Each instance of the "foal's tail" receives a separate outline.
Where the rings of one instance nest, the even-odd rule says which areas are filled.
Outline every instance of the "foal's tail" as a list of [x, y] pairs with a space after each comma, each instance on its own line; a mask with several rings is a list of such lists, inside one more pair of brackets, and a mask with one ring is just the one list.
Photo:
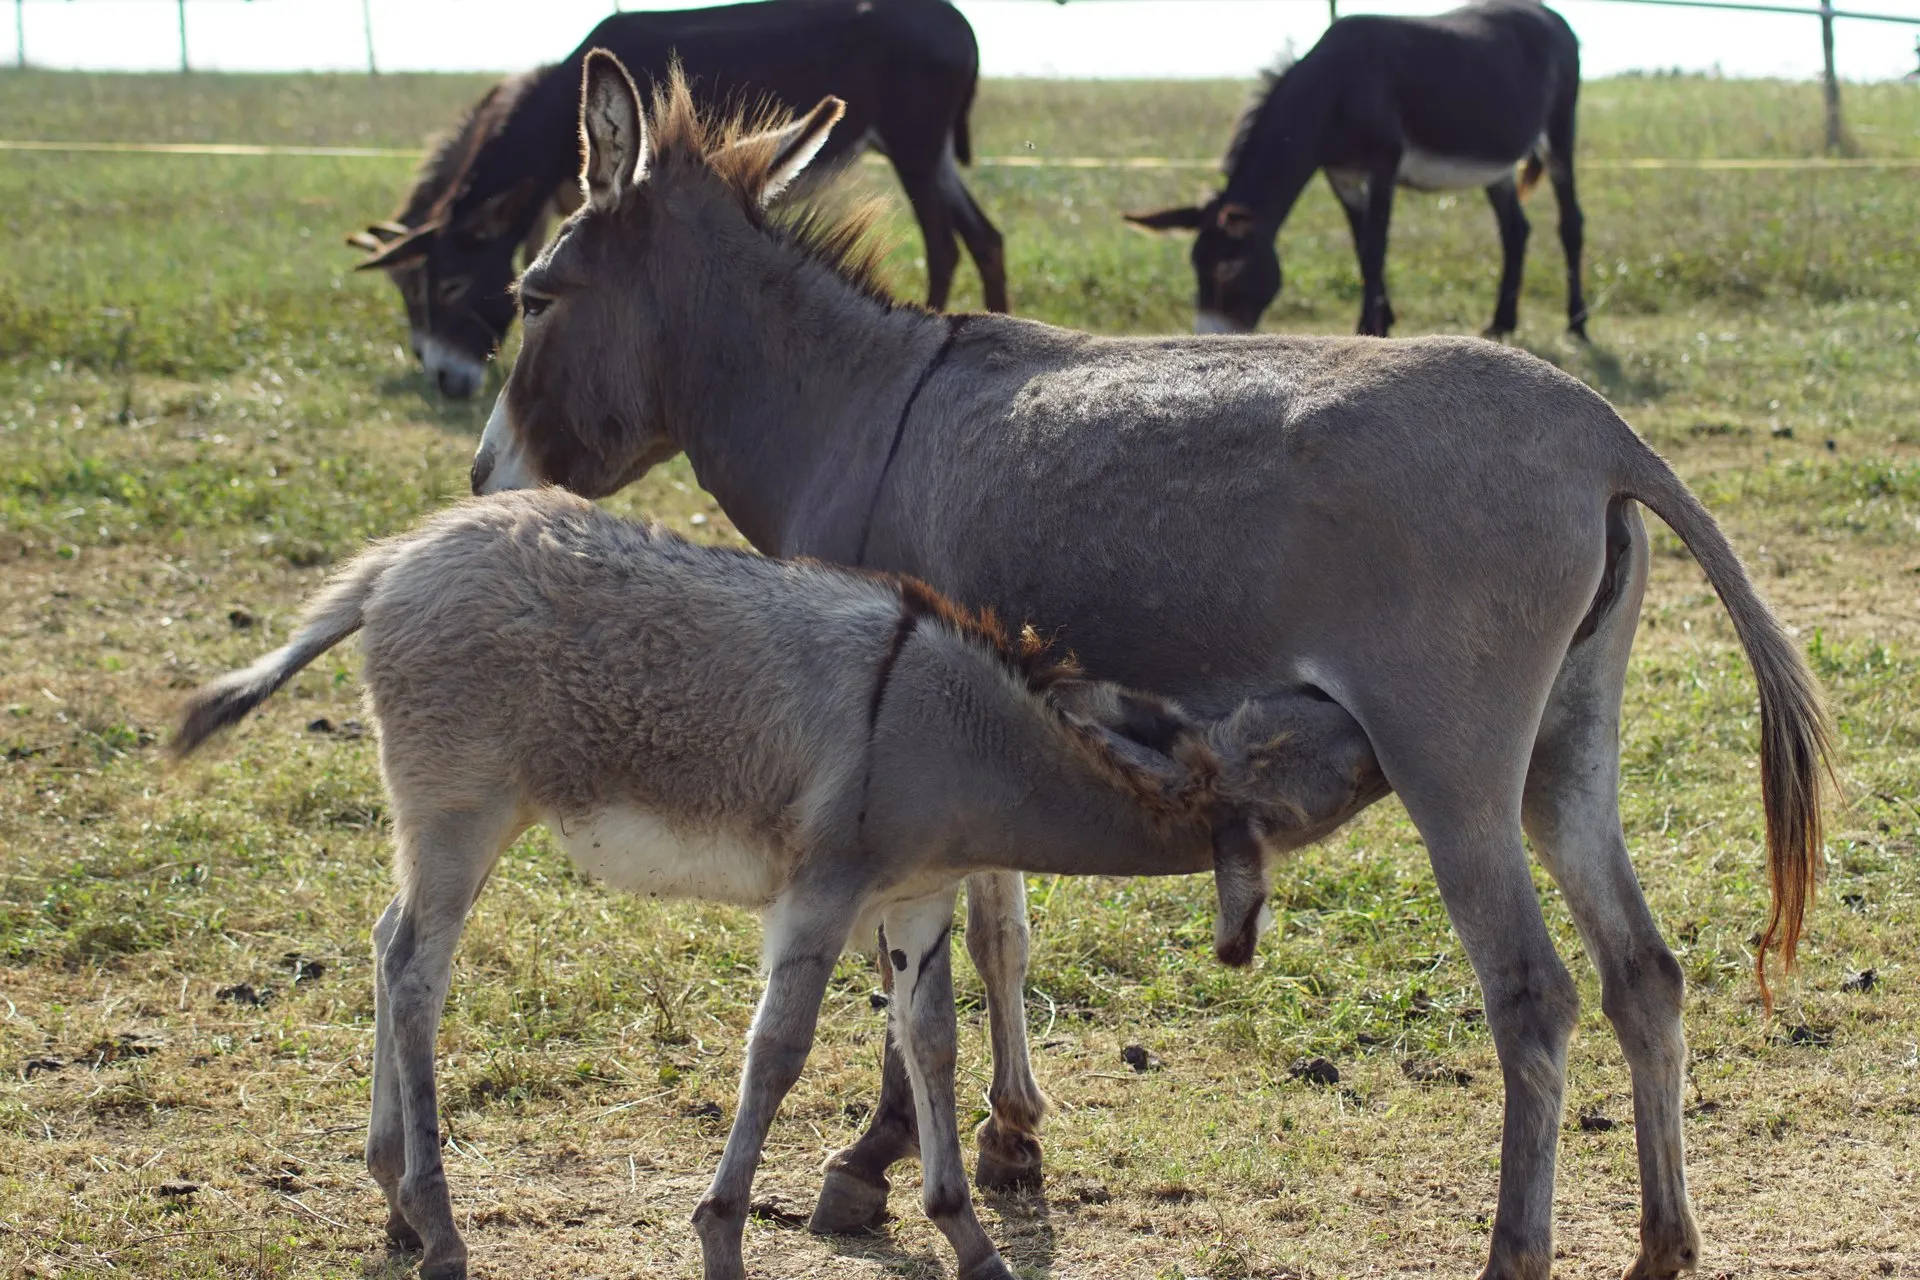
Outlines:
[[1745, 568], [1714, 519], [1667, 463], [1635, 434], [1626, 432], [1631, 444], [1622, 472], [1620, 492], [1645, 504], [1675, 531], [1701, 566], [1726, 609], [1755, 674], [1761, 713], [1761, 768], [1771, 885], [1771, 910], [1756, 956], [1756, 973], [1766, 1007], [1772, 1009], [1766, 974], [1767, 954], [1777, 946], [1786, 968], [1791, 970], [1822, 857], [1822, 781], [1834, 782], [1832, 726], [1820, 690], [1800, 651], [1756, 591]]
[[393, 564], [410, 540], [402, 538], [376, 544], [331, 578], [305, 608], [299, 630], [288, 644], [266, 655], [247, 667], [218, 678], [198, 688], [183, 704], [166, 751], [177, 759], [199, 748], [210, 735], [240, 720], [306, 665], [363, 627], [363, 606], [386, 570]]

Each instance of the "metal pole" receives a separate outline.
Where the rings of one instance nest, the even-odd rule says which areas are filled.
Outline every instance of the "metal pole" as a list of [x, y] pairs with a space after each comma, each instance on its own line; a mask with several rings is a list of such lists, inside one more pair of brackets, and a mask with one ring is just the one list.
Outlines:
[[375, 76], [379, 74], [375, 56], [375, 49], [370, 7], [372, 0], [362, 0], [363, 20], [369, 76]]
[[19, 69], [26, 69], [24, 18], [24, 0], [16, 0], [16, 64]]
[[1826, 149], [1828, 153], [1837, 153], [1842, 149], [1843, 139], [1839, 86], [1835, 64], [1834, 19], [1835, 15], [1832, 0], [1820, 0], [1820, 10], [1824, 63], [1824, 86], [1826, 125]]
[[180, 54], [180, 71], [184, 74], [190, 71], [188, 52], [188, 43], [186, 9], [186, 0], [176, 0], [177, 4]]
[[1329, 20], [1330, 24], [1338, 19], [1338, 15], [1337, 6], [1338, 0], [1328, 0], [1329, 14]]

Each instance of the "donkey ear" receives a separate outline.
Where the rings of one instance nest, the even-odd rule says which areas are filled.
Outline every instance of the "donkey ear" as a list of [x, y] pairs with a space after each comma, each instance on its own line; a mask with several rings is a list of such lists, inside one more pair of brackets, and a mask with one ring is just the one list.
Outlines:
[[383, 247], [383, 241], [369, 230], [355, 232], [345, 237], [344, 243], [351, 247], [360, 249], [372, 253], [378, 253]]
[[1135, 225], [1152, 230], [1198, 230], [1203, 221], [1203, 210], [1198, 206], [1184, 206], [1148, 212], [1128, 212], [1123, 214], [1125, 220]]
[[825, 144], [833, 127], [844, 115], [846, 105], [843, 100], [831, 96], [823, 99], [810, 113], [771, 133], [776, 148], [760, 193], [760, 203], [764, 206], [778, 198], [807, 167]]
[[[407, 234], [376, 247], [376, 251], [356, 266], [354, 270], [393, 270], [416, 265], [425, 259], [433, 238], [443, 227], [438, 220], [415, 228]], [[350, 237], [349, 243], [358, 243]]]
[[600, 48], [590, 51], [584, 64], [579, 129], [583, 162], [579, 180], [589, 208], [598, 210], [614, 208], [627, 188], [645, 175], [648, 147], [638, 92], [627, 70], [614, 55]]

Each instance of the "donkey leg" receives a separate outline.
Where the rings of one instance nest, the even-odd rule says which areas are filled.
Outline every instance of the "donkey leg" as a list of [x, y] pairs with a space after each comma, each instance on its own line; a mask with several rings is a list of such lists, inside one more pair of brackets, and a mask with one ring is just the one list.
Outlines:
[[981, 209], [964, 183], [950, 145], [942, 156], [939, 181], [951, 219], [974, 262], [982, 279], [983, 297], [986, 310], [1005, 313], [1010, 309], [1002, 235]]
[[745, 1280], [742, 1241], [752, 1184], [766, 1136], [779, 1105], [798, 1078], [813, 1043], [819, 1008], [835, 963], [847, 940], [860, 895], [845, 893], [845, 886], [791, 887], [768, 913], [765, 929], [766, 986], [750, 1032], [736, 1114], [715, 1176], [692, 1216], [701, 1242], [704, 1280]]
[[1439, 815], [1402, 791], [1428, 846], [1442, 897], [1482, 989], [1486, 1016], [1502, 1069], [1505, 1097], [1497, 1202], [1489, 1259], [1481, 1280], [1548, 1280], [1552, 1262], [1552, 1202], [1559, 1127], [1563, 1109], [1566, 1051], [1577, 1014], [1577, 995], [1570, 975], [1552, 946], [1530, 876], [1521, 832], [1510, 816], [1517, 805]]
[[[1350, 228], [1357, 262], [1364, 253], [1365, 221], [1368, 202], [1367, 183], [1364, 178], [1355, 178], [1350, 174], [1336, 175], [1329, 171], [1328, 180]], [[1397, 322], [1389, 299], [1382, 297], [1383, 320], [1389, 329]]]
[[896, 168], [923, 235], [928, 282], [928, 307], [936, 311], [945, 309], [959, 257], [952, 220], [942, 188], [941, 178], [937, 166], [925, 170]]
[[1576, 337], [1585, 340], [1588, 315], [1582, 284], [1582, 265], [1584, 218], [1577, 198], [1570, 154], [1564, 158], [1556, 152], [1548, 160], [1548, 174], [1555, 193], [1558, 210], [1558, 232], [1562, 243], [1566, 265], [1568, 302], [1568, 329]]
[[1561, 98], [1549, 113], [1546, 131], [1547, 145], [1546, 166], [1558, 209], [1558, 230], [1564, 251], [1567, 280], [1568, 330], [1583, 341], [1587, 336], [1585, 327], [1588, 316], [1582, 285], [1582, 263], [1584, 218], [1576, 195], [1573, 167], [1576, 119], [1577, 82], [1564, 87]]
[[1503, 338], [1517, 329], [1517, 305], [1522, 283], [1525, 250], [1530, 231], [1513, 175], [1509, 174], [1485, 189], [1499, 226], [1503, 260], [1494, 319], [1483, 336], [1490, 338]]
[[[917, 1155], [917, 1124], [909, 1075], [889, 1017], [883, 1043], [883, 1067], [880, 1095], [865, 1131], [853, 1145], [831, 1155], [824, 1164], [824, 1181], [807, 1229], [817, 1234], [848, 1234], [871, 1229], [884, 1220], [891, 1184], [886, 1171], [900, 1159]], [[882, 928], [877, 960], [883, 989], [892, 997], [892, 969], [887, 959], [885, 934]]]
[[974, 1214], [960, 1152], [954, 1089], [956, 1034], [950, 966], [954, 890], [950, 889], [887, 911], [888, 959], [894, 970], [894, 995], [888, 1012], [897, 1038], [905, 1051], [919, 1119], [924, 1209], [958, 1255], [958, 1280], [1015, 1280]]
[[418, 1235], [424, 1251], [420, 1267], [422, 1280], [464, 1280], [468, 1252], [455, 1226], [441, 1155], [434, 1062], [437, 1031], [450, 983], [451, 962], [468, 913], [496, 858], [516, 828], [511, 813], [442, 810], [419, 820], [401, 817], [398, 836], [399, 913], [379, 963], [389, 1000], [394, 1077], [404, 1124], [404, 1171], [397, 1185], [397, 1204], [404, 1219]]
[[1627, 1275], [1637, 1280], [1676, 1276], [1699, 1265], [1700, 1238], [1688, 1204], [1682, 1119], [1685, 1060], [1682, 973], [1651, 917], [1630, 862], [1618, 812], [1619, 714], [1624, 681], [1647, 572], [1647, 543], [1637, 510], [1624, 503], [1609, 513], [1610, 581], [1614, 592], [1592, 634], [1573, 646], [1556, 681], [1534, 749], [1522, 811], [1525, 825], [1543, 862], [1558, 882], [1602, 980], [1602, 1008], [1613, 1025], [1631, 1072], [1642, 1197], [1639, 1256]]
[[991, 1113], [977, 1131], [976, 1183], [983, 1191], [1039, 1185], [1042, 1174], [1042, 1154], [1037, 1132], [1048, 1103], [1032, 1073], [1023, 989], [1031, 950], [1024, 876], [1015, 871], [972, 875], [967, 882], [968, 919], [966, 937], [968, 952], [985, 985], [993, 1065], [989, 1098]]
[[1363, 302], [1357, 333], [1385, 338], [1389, 330], [1385, 266], [1390, 221], [1398, 167], [1397, 155], [1393, 164], [1369, 173], [1367, 181], [1367, 206], [1359, 247], [1359, 264], [1362, 278]]
[[397, 896], [388, 906], [374, 927], [375, 1042], [369, 1125], [365, 1153], [369, 1171], [388, 1203], [389, 1215], [385, 1230], [391, 1247], [405, 1252], [421, 1249], [421, 1238], [408, 1222], [400, 1207], [399, 1185], [405, 1170], [405, 1129], [395, 1048], [391, 998], [385, 975], [384, 957], [392, 942], [402, 914], [402, 904]]

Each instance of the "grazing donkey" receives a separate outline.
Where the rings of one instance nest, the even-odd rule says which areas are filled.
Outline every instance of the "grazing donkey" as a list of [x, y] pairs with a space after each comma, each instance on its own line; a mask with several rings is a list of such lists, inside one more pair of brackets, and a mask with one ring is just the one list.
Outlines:
[[1207, 204], [1125, 215], [1142, 227], [1195, 230], [1197, 332], [1250, 332], [1282, 288], [1275, 237], [1316, 170], [1324, 170], [1351, 228], [1364, 286], [1358, 333], [1384, 337], [1395, 320], [1384, 283], [1388, 228], [1396, 185], [1427, 191], [1483, 186], [1498, 220], [1504, 261], [1490, 337], [1514, 331], [1529, 227], [1521, 202], [1545, 172], [1555, 191], [1567, 271], [1569, 330], [1584, 339], [1587, 314], [1581, 284], [1583, 218], [1575, 195], [1573, 161], [1579, 71], [1578, 40], [1563, 18], [1535, 0], [1479, 0], [1463, 8], [1425, 19], [1360, 15], [1338, 18], [1305, 56], [1276, 76], [1241, 118], [1226, 156], [1226, 187]]
[[[1364, 734], [1333, 703], [1293, 694], [1250, 701], [1216, 726], [1197, 725], [1166, 703], [1082, 680], [914, 582], [690, 544], [660, 529], [622, 521], [569, 494], [550, 490], [470, 501], [366, 552], [318, 594], [288, 645], [196, 692], [185, 705], [172, 748], [183, 754], [247, 713], [314, 658], [363, 628], [364, 677], [394, 817], [397, 895], [376, 926], [376, 1045], [367, 1161], [390, 1206], [389, 1235], [423, 1249], [422, 1276], [451, 1280], [467, 1271], [439, 1152], [433, 1054], [455, 947], [467, 915], [501, 852], [532, 823], [543, 823], [580, 867], [635, 893], [731, 901], [764, 911], [767, 987], [752, 1027], [735, 1121], [713, 1182], [694, 1215], [708, 1280], [737, 1280], [752, 1177], [774, 1112], [802, 1069], [827, 981], [850, 935], [882, 923], [893, 973], [892, 1033], [904, 1048], [918, 1107], [926, 1210], [958, 1253], [963, 1280], [1013, 1280], [973, 1213], [960, 1158], [953, 1090], [955, 1032], [947, 947], [959, 879], [995, 865], [1061, 874], [1158, 875], [1206, 870], [1209, 834], [1253, 824], [1277, 847], [1306, 843], [1385, 790]], [[1298, 779], [1277, 776], [1274, 753], [1303, 745]]]
[[965, 187], [958, 166], [971, 162], [969, 116], [977, 84], [978, 50], [969, 22], [945, 0], [771, 0], [715, 8], [619, 14], [602, 21], [566, 60], [504, 83], [476, 108], [443, 151], [453, 170], [429, 162], [399, 217], [349, 239], [372, 252], [360, 269], [385, 269], [403, 289], [417, 352], [443, 393], [463, 398], [476, 392], [515, 315], [510, 289], [515, 247], [539, 232], [541, 209], [558, 188], [571, 188], [579, 163], [577, 92], [585, 53], [596, 46], [610, 49], [642, 75], [662, 79], [676, 58], [704, 102], [746, 107], [762, 101], [798, 107], [835, 93], [847, 103], [848, 122], [818, 163], [844, 166], [870, 145], [889, 159], [912, 205], [925, 241], [930, 307], [944, 307], [958, 260], [956, 232], [979, 267], [987, 308], [1004, 312], [1008, 304], [1002, 237]]
[[[476, 308], [470, 278], [442, 280], [430, 293], [427, 273], [421, 260], [402, 257], [384, 268], [401, 295], [408, 322], [410, 347], [443, 393], [454, 398], [470, 398], [484, 381], [484, 363], [497, 343], [496, 332]], [[415, 184], [393, 216], [346, 237], [346, 244], [376, 254], [441, 215], [457, 193], [479, 148], [500, 129], [520, 99], [549, 69], [540, 68], [507, 78], [491, 88], [432, 149], [417, 171]], [[473, 210], [457, 233], [474, 243], [492, 243], [513, 233], [520, 211], [518, 190], [494, 197]], [[521, 233], [517, 251], [525, 262], [531, 262], [545, 242], [552, 221], [577, 208], [577, 186], [569, 183], [561, 185]], [[508, 298], [497, 307], [510, 319], [512, 304]]]
[[[683, 85], [658, 88], [649, 120], [616, 59], [597, 54], [586, 64], [584, 204], [518, 283], [525, 339], [478, 447], [471, 484], [484, 492], [549, 482], [604, 496], [680, 451], [738, 528], [762, 551], [910, 572], [956, 599], [1057, 632], [1094, 674], [1216, 716], [1260, 690], [1312, 685], [1355, 716], [1427, 845], [1441, 895], [1478, 978], [1508, 1092], [1488, 1277], [1546, 1277], [1552, 1260], [1551, 1203], [1575, 987], [1547, 932], [1528, 869], [1526, 838], [1559, 885], [1601, 977], [1603, 1006], [1632, 1070], [1643, 1201], [1637, 1277], [1675, 1275], [1699, 1262], [1684, 1173], [1682, 975], [1639, 890], [1618, 813], [1622, 689], [1648, 572], [1648, 541], [1636, 502], [1671, 525], [1705, 570], [1755, 671], [1772, 906], [1757, 958], [1794, 956], [1821, 853], [1821, 760], [1829, 733], [1816, 682], [1712, 518], [1663, 460], [1590, 388], [1533, 356], [1472, 338], [1104, 338], [1002, 316], [937, 316], [888, 300], [854, 226], [766, 213], [763, 200], [802, 170], [836, 118], [831, 101], [781, 130], [750, 136], [700, 120]], [[996, 1062], [980, 1168], [1000, 1178], [1037, 1174], [1039, 1101], [1026, 1060], [1020, 985], [1027, 957], [1023, 892], [1015, 876], [970, 879], [968, 945], [985, 978]], [[856, 1225], [884, 1207], [887, 1164], [912, 1150], [912, 1095], [892, 1054], [872, 1129], [831, 1161], [815, 1224]]]

